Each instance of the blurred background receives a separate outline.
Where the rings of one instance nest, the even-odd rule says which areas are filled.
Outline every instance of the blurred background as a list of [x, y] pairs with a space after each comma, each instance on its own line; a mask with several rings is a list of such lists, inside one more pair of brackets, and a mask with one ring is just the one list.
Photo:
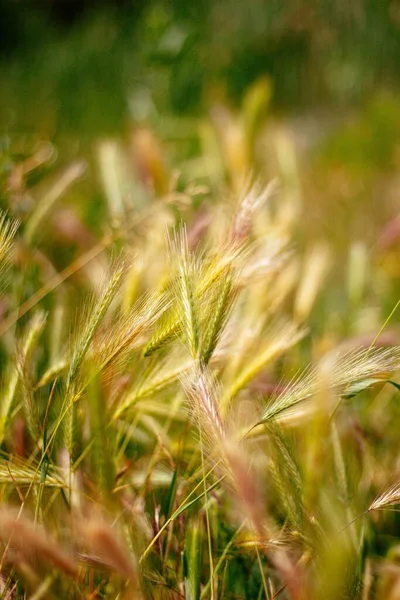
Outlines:
[[53, 137], [70, 134], [85, 138], [124, 131], [127, 121], [144, 117], [143, 96], [149, 95], [155, 109], [182, 115], [201, 115], [217, 98], [239, 106], [248, 87], [261, 77], [268, 76], [273, 86], [272, 108], [292, 114], [307, 111], [315, 116], [322, 110], [332, 112], [332, 116], [365, 103], [379, 90], [395, 90], [399, 82], [400, 36], [400, 3], [395, 0], [356, 0], [350, 3], [343, 0], [251, 0], [245, 3], [232, 0], [201, 0], [191, 3], [179, 0], [1, 0], [0, 28], [2, 125], [15, 129], [41, 131]]
[[[276, 175], [298, 206], [298, 214], [306, 217], [301, 237], [330, 239], [338, 253], [348, 254], [350, 246], [362, 240], [367, 252], [385, 252], [385, 267], [396, 281], [398, 274], [396, 247], [400, 232], [399, 208], [400, 122], [400, 0], [247, 0], [200, 0], [193, 2], [178, 0], [0, 0], [0, 121], [3, 155], [12, 161], [33, 155], [44, 166], [27, 177], [28, 184], [35, 186], [43, 173], [83, 158], [89, 166], [82, 184], [74, 191], [73, 200], [90, 230], [101, 220], [104, 195], [116, 203], [112, 185], [138, 205], [145, 202], [143, 188], [157, 195], [184, 190], [194, 181], [218, 193], [227, 186], [236, 190], [247, 174], [260, 175], [266, 181]], [[111, 184], [110, 169], [117, 173], [117, 183]], [[17, 211], [24, 212], [24, 202], [17, 201]]]

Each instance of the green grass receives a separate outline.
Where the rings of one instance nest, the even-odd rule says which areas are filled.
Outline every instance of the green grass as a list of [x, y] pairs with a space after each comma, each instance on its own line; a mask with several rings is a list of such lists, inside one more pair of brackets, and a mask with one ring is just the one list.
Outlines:
[[[81, 164], [56, 175], [49, 155], [17, 156], [5, 147], [1, 163], [1, 193], [5, 211], [0, 218], [1, 321], [0, 488], [1, 593], [3, 598], [183, 598], [187, 599], [252, 598], [395, 600], [398, 577], [399, 507], [398, 439], [400, 346], [393, 326], [398, 301], [394, 277], [386, 265], [394, 248], [382, 249], [379, 261], [359, 246], [335, 248], [307, 233], [309, 216], [302, 206], [299, 177], [288, 140], [276, 139], [278, 184], [242, 182], [255, 158], [259, 102], [244, 104], [242, 120], [230, 116], [222, 130], [203, 123], [204, 158], [214, 157], [212, 173], [196, 187], [190, 175], [193, 164], [183, 165], [183, 183], [179, 184], [164, 163], [155, 134], [142, 132], [133, 158], [138, 170], [126, 175], [128, 149], [100, 161], [108, 203], [90, 205], [94, 225], [88, 225], [77, 201], [83, 185]], [[370, 290], [380, 286], [387, 293], [382, 300]], [[336, 257], [345, 255], [344, 269]], [[131, 185], [136, 194], [123, 193]]]

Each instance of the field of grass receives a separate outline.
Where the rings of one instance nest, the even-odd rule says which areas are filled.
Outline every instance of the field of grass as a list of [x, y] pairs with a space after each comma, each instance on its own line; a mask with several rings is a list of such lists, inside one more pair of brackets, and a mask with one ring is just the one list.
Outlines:
[[5, 139], [2, 148], [0, 242], [1, 276], [0, 534], [1, 598], [51, 598], [320, 599], [397, 600], [400, 596], [400, 533], [399, 393], [400, 348], [396, 329], [398, 293], [397, 228], [390, 202], [382, 202], [377, 210], [376, 195], [395, 186], [395, 165], [386, 173], [370, 156], [357, 159], [357, 148], [374, 150], [374, 128], [383, 133], [379, 154], [386, 151], [385, 167], [396, 160], [396, 132], [385, 126], [384, 114], [395, 123], [398, 104], [383, 96], [362, 115], [330, 137], [303, 163], [295, 149], [295, 132], [260, 116], [269, 96], [268, 83], [262, 80], [247, 95], [239, 114], [219, 107], [211, 120], [200, 120], [180, 141], [144, 126], [133, 131], [128, 141], [104, 140], [89, 157], [89, 163], [75, 162], [59, 171], [53, 145], [24, 138]]

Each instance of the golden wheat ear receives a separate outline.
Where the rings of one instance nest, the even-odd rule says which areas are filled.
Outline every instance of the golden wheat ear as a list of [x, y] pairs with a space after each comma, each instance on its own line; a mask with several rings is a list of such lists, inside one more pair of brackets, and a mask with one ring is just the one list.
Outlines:
[[183, 337], [192, 358], [198, 357], [200, 338], [200, 306], [198, 286], [201, 279], [201, 266], [194, 254], [189, 251], [186, 231], [183, 227], [173, 241], [171, 245], [172, 264], [175, 264], [176, 275], [173, 280], [172, 286], [177, 305], [177, 313], [181, 316]]
[[0, 211], [0, 296], [5, 286], [5, 276], [11, 264], [11, 257], [12, 243], [18, 228], [19, 222], [15, 220], [9, 219], [5, 213]]
[[121, 285], [125, 269], [125, 264], [119, 261], [114, 268], [109, 279], [105, 283], [101, 291], [99, 299], [95, 302], [89, 302], [81, 317], [81, 323], [76, 332], [75, 338], [73, 341], [73, 350], [67, 377], [67, 387], [70, 387], [76, 377], [96, 332], [116, 295]]
[[46, 322], [46, 315], [38, 311], [28, 323], [23, 336], [17, 340], [17, 356], [14, 364], [10, 364], [7, 374], [6, 382], [3, 386], [2, 401], [0, 407], [0, 443], [2, 443], [8, 431], [12, 417], [13, 410], [16, 406], [19, 387], [23, 385], [23, 402], [26, 416], [29, 425], [35, 428], [31, 402], [26, 402], [31, 394], [26, 388], [24, 375], [29, 371], [28, 367], [32, 355], [40, 338]]
[[172, 274], [168, 281], [167, 289], [162, 292], [171, 298], [172, 308], [164, 317], [145, 348], [143, 353], [147, 357], [177, 337], [182, 337], [192, 357], [199, 358], [205, 363], [209, 361], [225, 325], [238, 289], [238, 275], [250, 244], [250, 235], [255, 216], [274, 191], [276, 183], [272, 182], [264, 191], [258, 183], [248, 189], [241, 201], [229, 231], [225, 232], [226, 241], [218, 240], [218, 245], [209, 249], [205, 254], [195, 253], [190, 249], [185, 228], [181, 228], [169, 242], [171, 270]]

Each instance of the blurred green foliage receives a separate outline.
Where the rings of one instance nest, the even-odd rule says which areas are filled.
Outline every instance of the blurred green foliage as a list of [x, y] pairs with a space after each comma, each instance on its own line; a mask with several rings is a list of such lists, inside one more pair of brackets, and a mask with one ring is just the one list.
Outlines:
[[365, 102], [366, 98], [377, 89], [397, 89], [399, 81], [400, 41], [400, 5], [398, 0], [358, 0], [354, 2], [314, 0], [278, 1], [253, 0], [244, 4], [231, 0], [188, 2], [180, 0], [160, 1], [126, 0], [79, 3], [72, 0], [56, 2], [4, 0], [0, 6], [0, 76], [2, 83], [0, 102], [2, 127], [12, 131], [39, 131], [54, 138], [74, 133], [81, 139], [123, 131], [128, 121], [149, 117], [149, 107], [143, 106], [143, 94], [148, 93], [158, 110], [183, 114], [200, 112], [217, 98], [224, 98], [236, 105], [240, 104], [247, 87], [262, 76], [269, 76], [274, 86], [273, 104], [276, 109], [326, 105], [332, 108]]

